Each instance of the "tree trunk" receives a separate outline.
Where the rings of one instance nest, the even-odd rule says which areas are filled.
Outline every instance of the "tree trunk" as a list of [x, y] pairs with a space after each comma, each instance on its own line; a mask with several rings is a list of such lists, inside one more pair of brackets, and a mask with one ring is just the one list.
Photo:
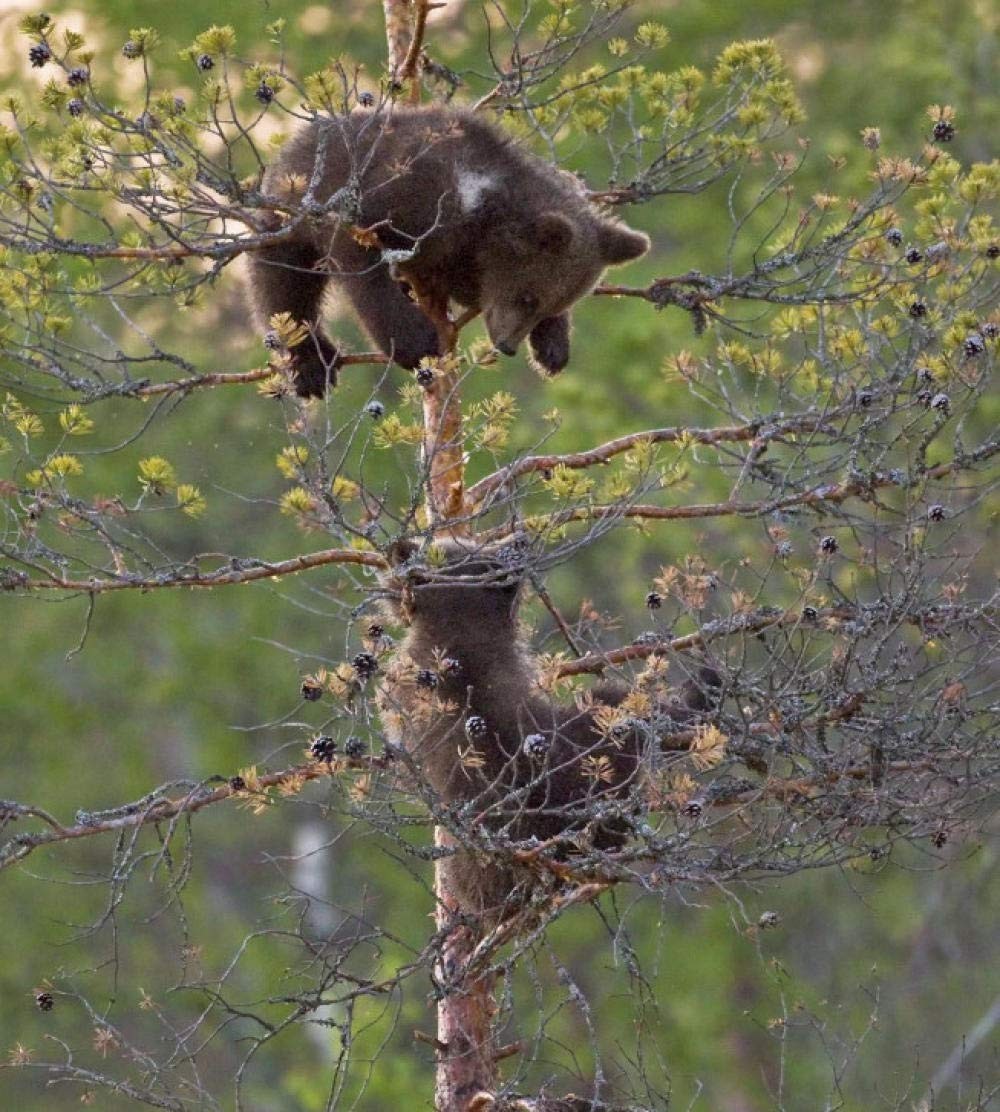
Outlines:
[[[464, 910], [454, 897], [450, 878], [454, 857], [438, 859], [435, 870], [436, 920], [443, 939], [436, 973], [441, 992], [437, 1010], [437, 1067], [434, 1104], [438, 1112], [465, 1112], [477, 1095], [496, 1092], [498, 1071], [492, 1020], [496, 1010], [494, 998], [495, 977], [466, 977], [464, 971], [480, 937], [469, 926], [451, 926]], [[465, 513], [464, 470], [461, 410], [457, 371], [446, 371], [424, 391], [424, 460], [427, 471], [427, 504], [434, 530], [452, 535], [467, 531], [462, 524], [450, 528], [447, 524]], [[394, 83], [409, 77], [413, 82], [411, 101], [420, 96], [416, 71], [416, 47], [412, 48], [415, 16], [418, 37], [422, 32], [427, 10], [426, 0], [382, 0], [386, 28], [389, 74]], [[447, 316], [447, 306], [420, 303], [438, 328], [442, 351], [452, 351], [457, 332]], [[448, 831], [438, 826], [435, 831], [436, 846], [454, 845]]]
[[[435, 1091], [435, 1105], [439, 1112], [464, 1112], [477, 1094], [496, 1092], [498, 1073], [491, 1022], [496, 1009], [494, 999], [495, 977], [467, 978], [463, 972], [480, 938], [468, 926], [459, 926], [444, 935], [438, 967], [438, 979], [442, 994], [438, 1004], [438, 1061]], [[435, 890], [438, 902], [437, 921], [439, 929], [447, 931], [454, 915], [462, 910], [451, 895], [449, 877], [455, 858], [447, 857], [436, 861]], [[439, 827], [434, 840], [438, 846], [455, 845], [448, 832]]]

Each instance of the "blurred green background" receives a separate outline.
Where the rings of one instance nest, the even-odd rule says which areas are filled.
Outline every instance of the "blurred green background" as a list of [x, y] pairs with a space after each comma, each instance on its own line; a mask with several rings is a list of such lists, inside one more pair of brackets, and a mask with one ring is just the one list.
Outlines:
[[[762, 1110], [911, 1108], [923, 1096], [929, 1079], [992, 1006], [998, 993], [994, 851], [959, 845], [933, 857], [894, 859], [845, 875], [805, 875], [733, 894], [699, 892], [626, 912], [625, 921], [661, 1012], [647, 1033], [671, 1107], [743, 1112]], [[62, 818], [119, 804], [172, 777], [199, 778], [269, 761], [283, 745], [291, 761], [323, 711], [298, 705], [301, 672], [360, 648], [345, 618], [360, 596], [337, 571], [322, 569], [303, 578], [210, 591], [100, 597], [81, 653], [87, 603], [78, 599], [0, 597], [0, 797], [36, 803]], [[420, 946], [430, 923], [431, 897], [377, 838], [295, 801], [254, 820], [228, 806], [202, 814], [194, 825], [194, 866], [180, 906], [151, 918], [164, 894], [141, 867], [120, 902], [109, 908], [110, 838], [40, 853], [0, 879], [0, 1055], [20, 1041], [43, 1060], [60, 1057], [50, 1034], [91, 1055], [92, 1023], [78, 1004], [62, 996], [48, 1015], [36, 1011], [32, 991], [47, 978], [77, 989], [155, 1054], [168, 1045], [155, 1010], [139, 1010], [143, 991], [177, 1024], [193, 1017], [199, 1002], [191, 992], [170, 993], [185, 960], [216, 974], [255, 922], [278, 924], [295, 910], [280, 902], [292, 864], [268, 861], [343, 832], [330, 849], [310, 859], [332, 903], [359, 910], [397, 932], [377, 963], [382, 975]], [[829, 187], [829, 157], [856, 152], [861, 127], [879, 125], [887, 147], [917, 150], [926, 134], [926, 104], [951, 103], [958, 111], [957, 155], [988, 159], [999, 119], [996, 93], [998, 8], [985, 0], [747, 0], [746, 4], [661, 0], [638, 5], [629, 22], [654, 15], [672, 31], [661, 63], [705, 65], [732, 39], [771, 36], [779, 41], [806, 107], [813, 151], [804, 173], [815, 190]], [[162, 453], [209, 498], [210, 513], [198, 523], [167, 516], [154, 529], [175, 552], [212, 551], [280, 558], [324, 543], [321, 535], [303, 536], [273, 505], [286, 486], [272, 463], [287, 438], [281, 407], [248, 389], [196, 394], [155, 424], [137, 445], [92, 461], [105, 490], [134, 494], [137, 459]], [[657, 373], [666, 354], [705, 346], [680, 313], [598, 299], [577, 309], [573, 365], [544, 387], [521, 359], [506, 361], [482, 389], [511, 389], [523, 413], [514, 439], [527, 446], [547, 432], [541, 413], [556, 405], [565, 419], [552, 444], [577, 449], [646, 425], [712, 420], [709, 412]], [[173, 59], [208, 22], [234, 24], [245, 54], [267, 56], [263, 26], [281, 15], [288, 20], [289, 63], [302, 74], [339, 52], [364, 62], [374, 82], [383, 56], [381, 5], [371, 0], [317, 4], [164, 4], [143, 0], [82, 0], [70, 9], [46, 9], [89, 34], [105, 64], [127, 83], [129, 66], [117, 54], [130, 26], [154, 25], [167, 39], [156, 63], [159, 77], [176, 65], [178, 92], [193, 85], [190, 66]], [[570, 615], [583, 597], [622, 617], [623, 641], [650, 623], [641, 601], [658, 566], [693, 550], [739, 553], [749, 523], [723, 519], [604, 540], [552, 574], [550, 590]], [[577, 910], [556, 931], [557, 950], [590, 999], [607, 1047], [635, 1044], [638, 991], [594, 910]], [[628, 272], [629, 282], [718, 266], [725, 243], [722, 185], [696, 198], [661, 200], [627, 214], [654, 238], [654, 252]], [[240, 275], [233, 270], [203, 308], [162, 318], [163, 337], [205, 370], [246, 370], [262, 361], [258, 338], [247, 324]], [[322, 1109], [330, 1086], [328, 1034], [293, 1028], [267, 1047], [248, 1070], [244, 1100], [255, 1110]], [[431, 1054], [407, 1037], [413, 1026], [432, 1027], [423, 981], [408, 986], [398, 1039], [376, 1064], [357, 1108], [429, 1108]], [[483, 18], [476, 4], [450, 3], [430, 34], [434, 55], [458, 71], [482, 64]], [[297, 982], [280, 943], [251, 945], [234, 976], [234, 998], [259, 999]], [[80, 1087], [45, 1088], [41, 1072], [0, 1071], [0, 1107], [35, 1111], [79, 1106]], [[973, 1108], [977, 1090], [1000, 1078], [993, 1035], [972, 1052], [934, 1108]], [[224, 1108], [232, 1107], [230, 1080], [243, 1054], [235, 1027], [220, 1033], [202, 1057], [203, 1083]], [[0, 12], [0, 75], [5, 86], [37, 86], [15, 26], [23, 7]], [[348, 373], [332, 404], [353, 413], [368, 399], [372, 383], [361, 368]], [[102, 433], [110, 445], [142, 422], [139, 402], [122, 408]], [[691, 499], [707, 502], [727, 489], [721, 475], [695, 475]], [[587, 1061], [585, 1027], [568, 1013], [558, 1031]], [[780, 912], [781, 928], [764, 934], [747, 928], [765, 909]], [[118, 1110], [129, 1102], [100, 1092], [95, 1107]], [[875, 1014], [878, 1020], [859, 1047], [851, 1046]]]

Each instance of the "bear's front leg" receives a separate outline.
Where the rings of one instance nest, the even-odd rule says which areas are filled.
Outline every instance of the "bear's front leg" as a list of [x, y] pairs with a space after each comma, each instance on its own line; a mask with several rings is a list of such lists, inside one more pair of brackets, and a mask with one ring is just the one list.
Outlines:
[[345, 266], [341, 282], [362, 325], [382, 352], [403, 368], [414, 369], [422, 358], [441, 354], [436, 327], [411, 298], [401, 283], [393, 279], [387, 266], [376, 252], [351, 254], [350, 270]]
[[529, 347], [533, 361], [546, 375], [557, 375], [569, 361], [570, 316], [567, 312], [559, 315], [541, 320], [529, 334]]

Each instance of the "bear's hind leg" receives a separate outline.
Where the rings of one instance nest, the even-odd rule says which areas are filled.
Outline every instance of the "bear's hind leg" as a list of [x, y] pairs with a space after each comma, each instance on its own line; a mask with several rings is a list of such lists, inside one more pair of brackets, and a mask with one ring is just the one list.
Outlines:
[[268, 329], [271, 316], [286, 312], [295, 320], [309, 327], [311, 333], [291, 353], [296, 379], [296, 392], [302, 397], [322, 397], [328, 385], [336, 385], [340, 353], [324, 332], [319, 321], [323, 297], [330, 275], [315, 247], [311, 244], [283, 243], [249, 255], [251, 287], [254, 293], [255, 310], [260, 323]]
[[374, 253], [364, 253], [357, 261], [352, 273], [345, 273], [341, 281], [362, 324], [375, 343], [383, 353], [404, 368], [414, 369], [423, 357], [440, 354], [440, 349], [436, 327], [410, 297], [402, 285], [391, 277], [387, 268]]

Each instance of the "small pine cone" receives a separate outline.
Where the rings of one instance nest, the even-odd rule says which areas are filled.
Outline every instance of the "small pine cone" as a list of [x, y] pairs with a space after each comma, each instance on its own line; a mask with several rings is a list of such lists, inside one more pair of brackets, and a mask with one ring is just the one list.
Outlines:
[[41, 68], [53, 57], [50, 49], [46, 43], [41, 42], [32, 46], [28, 51], [28, 55], [30, 63], [33, 68]]
[[915, 247], [911, 247], [907, 251], [904, 257], [906, 262], [911, 265], [915, 265], [922, 261], [923, 255], [919, 249]]
[[866, 389], [858, 392], [857, 397], [858, 404], [862, 407], [866, 408], [869, 407], [872, 403], [874, 396], [872, 391]]
[[140, 57], [142, 53], [142, 49], [139, 43], [133, 40], [129, 39], [122, 45], [121, 52], [124, 57], [130, 60], [134, 60]]
[[703, 812], [703, 805], [699, 800], [692, 799], [687, 802], [682, 809], [682, 814], [688, 817], [695, 818], [700, 817]]
[[385, 415], [385, 406], [379, 401], [373, 400], [366, 405], [364, 410], [366, 414], [374, 420], [379, 420]]
[[927, 316], [927, 306], [925, 302], [919, 300], [915, 300], [908, 306], [908, 315], [914, 319], [919, 319]]
[[426, 389], [432, 385], [435, 380], [435, 375], [433, 371], [430, 367], [422, 366], [417, 368], [415, 375], [415, 380], [421, 387]]
[[460, 660], [450, 657], [443, 660], [441, 666], [441, 672], [450, 678], [454, 678], [458, 676], [462, 673], [462, 666]]
[[359, 678], [365, 680], [371, 677], [378, 669], [378, 663], [376, 658], [371, 652], [360, 652], [352, 659], [352, 666]]
[[270, 104], [274, 100], [275, 92], [273, 88], [265, 82], [262, 81], [255, 90], [254, 95], [258, 102], [266, 106]]
[[323, 694], [323, 687], [311, 679], [307, 678], [301, 683], [300, 692], [305, 701], [315, 702], [321, 699]]
[[346, 739], [344, 746], [344, 751], [346, 756], [351, 759], [359, 759], [363, 757], [367, 750], [367, 745], [362, 739], [356, 736], [351, 736]]
[[833, 535], [828, 535], [821, 538], [820, 545], [820, 551], [825, 554], [831, 555], [837, 552], [839, 548], [839, 543]]
[[987, 258], [994, 260], [1000, 257], [1000, 244], [994, 244], [989, 245], [986, 249], [985, 253]]
[[949, 142], [954, 138], [956, 131], [954, 124], [950, 120], [940, 119], [934, 123], [933, 132], [933, 139], [937, 142]]
[[762, 929], [773, 929], [779, 926], [781, 921], [780, 915], [774, 911], [765, 911], [760, 916], [758, 920], [758, 926]]
[[886, 240], [893, 246], [897, 247], [902, 245], [903, 239], [903, 235], [901, 230], [895, 226], [886, 231], [885, 236]]
[[615, 723], [609, 730], [609, 736], [612, 741], [619, 744], [627, 739], [637, 728], [640, 724], [635, 718], [628, 718], [623, 721]]
[[371, 622], [367, 628], [367, 636], [370, 640], [378, 642], [384, 636], [385, 632], [384, 626], [377, 622]]
[[374, 106], [375, 102], [375, 98], [374, 94], [368, 91], [363, 91], [358, 96], [358, 102], [361, 107], [366, 108], [370, 108]]
[[79, 87], [85, 85], [89, 77], [89, 71], [84, 67], [75, 67], [68, 72], [66, 80], [68, 85], [73, 88]]
[[281, 349], [283, 345], [279, 334], [273, 330], [268, 330], [263, 337], [263, 344], [266, 350], [276, 351]]
[[980, 325], [979, 332], [982, 337], [987, 340], [996, 339], [1000, 334], [1000, 325], [992, 321], [987, 321]]
[[933, 504], [928, 508], [927, 515], [928, 520], [935, 522], [945, 521], [947, 514], [945, 507], [940, 504]]
[[921, 389], [915, 396], [916, 400], [926, 408], [930, 407], [932, 401], [935, 395], [928, 389]]
[[982, 354], [985, 350], [985, 342], [983, 336], [977, 332], [973, 332], [966, 337], [963, 344], [963, 349], [964, 353], [967, 358], [974, 358]]
[[651, 591], [646, 595], [645, 604], [651, 610], [661, 609], [663, 600], [661, 595], [655, 591]]
[[439, 683], [439, 678], [436, 672], [431, 669], [420, 669], [416, 674], [415, 681], [418, 686], [430, 690], [435, 689]]
[[812, 622], [818, 620], [818, 610], [814, 607], [810, 605], [807, 605], [802, 608], [802, 616], [804, 620]]
[[522, 747], [523, 751], [528, 758], [535, 761], [539, 761], [544, 760], [550, 750], [551, 744], [550, 739], [543, 734], [536, 733], [525, 736]]
[[333, 758], [336, 752], [336, 741], [331, 735], [318, 735], [310, 741], [308, 749], [310, 758], [315, 761], [329, 763]]
[[196, 61], [196, 65], [199, 71], [204, 72], [210, 71], [214, 66], [214, 59], [210, 54], [204, 53], [197, 57]]
[[485, 719], [478, 715], [471, 715], [466, 718], [464, 728], [466, 736], [470, 741], [480, 740], [486, 736], [488, 729], [487, 723]]
[[51, 992], [45, 990], [41, 990], [35, 993], [35, 1003], [39, 1010], [43, 1012], [50, 1012], [54, 1006], [54, 998]]
[[67, 104], [67, 110], [71, 117], [78, 118], [83, 114], [85, 107], [84, 101], [78, 98], [71, 98]]
[[945, 393], [941, 392], [933, 396], [930, 402], [930, 407], [942, 413], [947, 414], [950, 410], [950, 397]]
[[246, 788], [246, 783], [242, 776], [236, 775], [229, 779], [228, 784], [230, 788], [233, 792], [243, 792]]

